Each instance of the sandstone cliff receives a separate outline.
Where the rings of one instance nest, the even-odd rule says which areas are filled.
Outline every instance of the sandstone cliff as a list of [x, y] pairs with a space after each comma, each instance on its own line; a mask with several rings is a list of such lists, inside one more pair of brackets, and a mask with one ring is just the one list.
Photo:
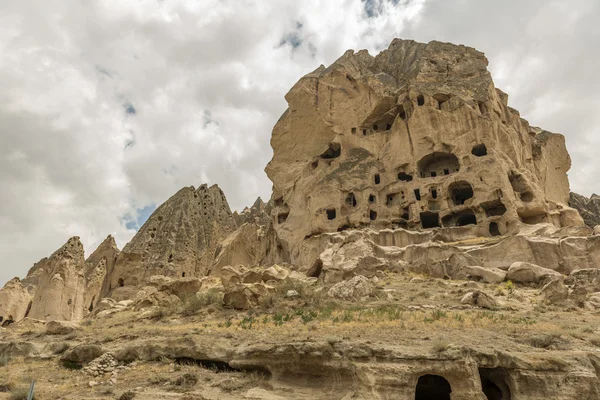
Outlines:
[[348, 51], [328, 68], [322, 66], [302, 78], [286, 96], [289, 107], [274, 127], [271, 143], [274, 153], [266, 171], [274, 186], [273, 225], [293, 263], [299, 259], [303, 240], [316, 235], [355, 228], [383, 229], [388, 228], [426, 229], [472, 225], [472, 236], [492, 236], [518, 232], [521, 225], [547, 222], [559, 226], [581, 225], [582, 221], [575, 211], [568, 207], [569, 189], [566, 173], [571, 164], [562, 136], [533, 128], [513, 109], [508, 106], [508, 96], [494, 87], [483, 53], [468, 47], [436, 42], [425, 44], [396, 39], [385, 51], [374, 57], [363, 51]]
[[218, 186], [201, 185], [198, 189], [187, 187], [182, 189], [163, 204], [155, 211], [118, 256], [113, 270], [109, 277], [109, 290], [125, 286], [136, 286], [155, 274], [171, 277], [196, 277], [206, 275], [213, 262], [219, 241], [235, 230], [236, 224], [224, 194]]
[[592, 228], [600, 224], [600, 196], [596, 194], [592, 194], [590, 198], [571, 192], [569, 202], [570, 206], [578, 210], [582, 217], [586, 225]]

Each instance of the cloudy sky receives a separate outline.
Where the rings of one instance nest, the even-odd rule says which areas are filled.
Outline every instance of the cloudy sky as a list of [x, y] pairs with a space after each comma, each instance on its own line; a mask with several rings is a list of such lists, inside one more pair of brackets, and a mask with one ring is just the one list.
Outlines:
[[600, 189], [600, 56], [600, 2], [596, 0], [515, 0], [493, 1], [471, 0], [253, 0], [100, 0], [58, 1], [21, 0], [0, 2], [0, 258], [0, 285], [13, 276], [23, 276], [33, 263], [61, 246], [71, 236], [80, 235], [88, 253], [109, 234], [114, 234], [121, 248], [156, 207], [183, 186], [219, 183], [233, 209], [241, 209], [259, 197], [270, 198], [271, 184], [263, 170], [272, 155], [269, 140], [272, 127], [286, 107], [284, 94], [301, 76], [322, 64], [329, 65], [347, 49], [368, 49], [373, 55], [387, 47], [394, 36], [422, 41], [438, 40], [470, 45], [486, 53], [496, 84], [510, 95], [509, 103], [534, 125], [565, 134], [573, 162], [570, 174], [572, 189], [587, 196]]

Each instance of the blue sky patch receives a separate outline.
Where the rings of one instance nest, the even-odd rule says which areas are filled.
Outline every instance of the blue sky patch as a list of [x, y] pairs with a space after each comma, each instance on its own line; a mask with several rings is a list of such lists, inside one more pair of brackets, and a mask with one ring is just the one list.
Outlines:
[[137, 231], [148, 219], [152, 213], [156, 210], [156, 206], [157, 205], [153, 204], [142, 208], [136, 209], [136, 216], [135, 218], [129, 214], [120, 219], [123, 224], [124, 222], [126, 229], [133, 229]]

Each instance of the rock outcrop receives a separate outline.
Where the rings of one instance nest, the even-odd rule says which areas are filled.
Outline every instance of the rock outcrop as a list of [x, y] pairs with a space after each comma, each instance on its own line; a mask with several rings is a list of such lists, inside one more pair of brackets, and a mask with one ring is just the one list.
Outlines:
[[120, 252], [113, 236], [109, 235], [88, 258], [86, 261], [86, 274], [87, 287], [85, 293], [85, 299], [84, 304], [88, 306], [88, 310], [91, 312], [101, 299], [109, 294], [110, 290], [110, 278], [112, 275], [117, 258]]
[[73, 237], [63, 246], [49, 257], [42, 266], [43, 272], [39, 280], [29, 315], [32, 319], [51, 320], [76, 321], [82, 319], [84, 315], [84, 293], [86, 285], [84, 273], [85, 263], [83, 246], [77, 237]]
[[600, 225], [600, 196], [596, 194], [592, 194], [590, 198], [571, 192], [570, 194], [569, 205], [579, 211], [586, 225], [592, 228]]
[[30, 308], [32, 298], [27, 289], [21, 282], [19, 278], [15, 278], [5, 284], [5, 286], [0, 290], [0, 326], [7, 326], [14, 322], [19, 321], [27, 316]]
[[218, 186], [201, 185], [198, 189], [187, 187], [182, 189], [159, 207], [155, 211], [118, 256], [110, 280], [109, 289], [114, 290], [124, 286], [137, 286], [155, 274], [171, 277], [197, 277], [206, 275], [213, 261], [220, 240], [235, 230], [236, 225], [224, 194]]
[[559, 227], [583, 225], [578, 213], [568, 206], [569, 186], [566, 173], [571, 166], [563, 136], [532, 127], [513, 109], [508, 106], [508, 96], [494, 87], [484, 54], [468, 47], [436, 42], [426, 44], [395, 39], [387, 49], [374, 57], [363, 51], [348, 51], [328, 68], [322, 66], [302, 78], [286, 96], [289, 106], [274, 128], [271, 143], [274, 153], [266, 171], [273, 184], [273, 222], [278, 236], [294, 264], [301, 256], [303, 240], [322, 233], [369, 227], [378, 230], [387, 228], [428, 229], [442, 227], [471, 226], [470, 236], [492, 236], [516, 233], [522, 225], [547, 222]]
[[254, 223], [260, 226], [265, 226], [269, 224], [270, 220], [270, 215], [272, 207], [271, 202], [267, 203], [264, 203], [260, 196], [250, 208], [246, 207], [244, 210], [239, 213], [237, 211], [233, 213], [234, 219], [238, 227], [246, 223]]

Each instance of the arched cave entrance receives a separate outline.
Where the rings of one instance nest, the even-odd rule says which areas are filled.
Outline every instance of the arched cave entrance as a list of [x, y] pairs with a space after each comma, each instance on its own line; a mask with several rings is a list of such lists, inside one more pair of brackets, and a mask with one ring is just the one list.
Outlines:
[[464, 205], [465, 201], [473, 197], [474, 194], [472, 186], [466, 181], [460, 181], [453, 183], [449, 186], [449, 190], [450, 196], [455, 206], [456, 205]]
[[421, 177], [434, 177], [440, 175], [447, 175], [459, 171], [460, 165], [457, 157], [453, 153], [439, 152], [435, 152], [423, 157], [418, 163], [418, 170]]
[[123, 278], [119, 278], [118, 282], [118, 286], [120, 287], [124, 287], [124, 282]]
[[451, 400], [450, 394], [451, 392], [451, 385], [446, 379], [438, 375], [423, 375], [418, 380], [415, 395], [415, 400]]
[[507, 372], [502, 368], [479, 368], [482, 390], [488, 400], [511, 400], [511, 394], [510, 389], [507, 383]]
[[327, 150], [321, 154], [321, 158], [326, 159], [331, 159], [339, 157], [341, 154], [341, 145], [338, 143], [333, 143], [329, 144]]

